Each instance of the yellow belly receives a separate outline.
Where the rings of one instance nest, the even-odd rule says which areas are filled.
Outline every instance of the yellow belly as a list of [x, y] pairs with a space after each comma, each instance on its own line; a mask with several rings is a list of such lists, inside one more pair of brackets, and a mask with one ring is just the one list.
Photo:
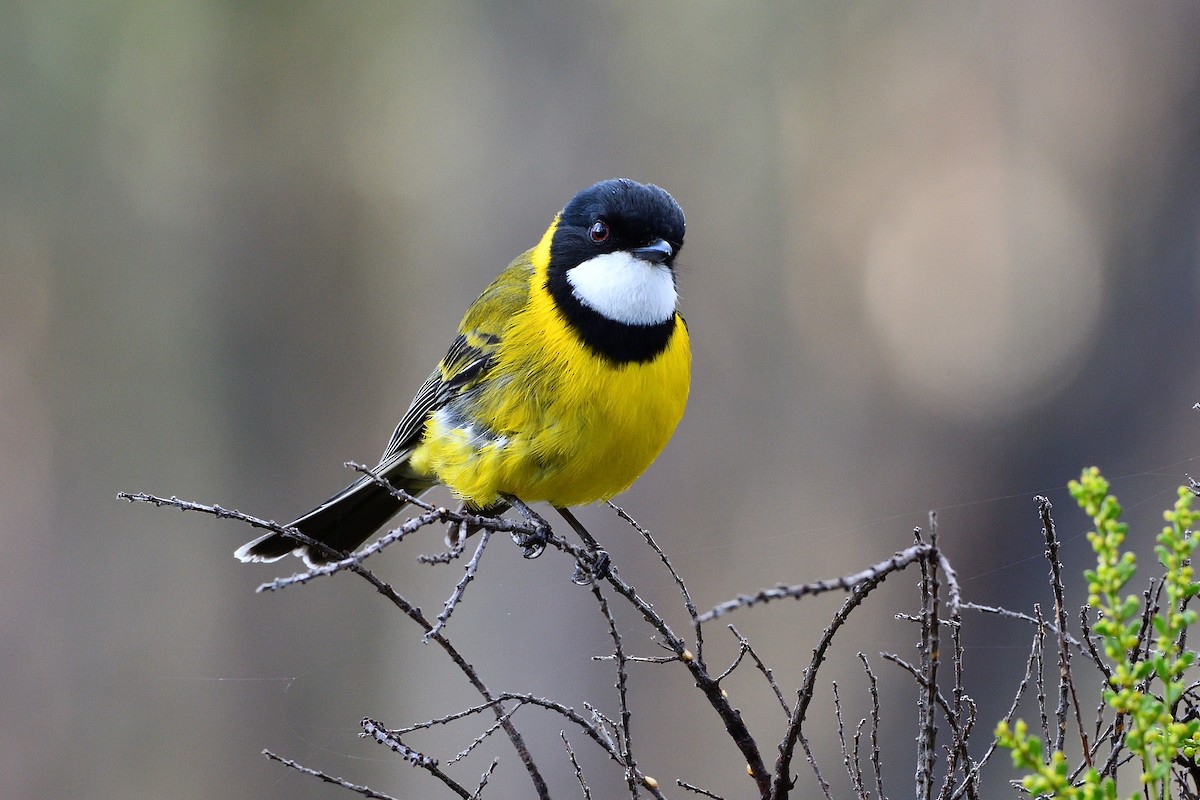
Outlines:
[[614, 365], [590, 353], [549, 306], [549, 296], [537, 296], [505, 332], [498, 359], [481, 385], [428, 419], [423, 440], [408, 462], [415, 473], [434, 477], [463, 499], [480, 508], [492, 505], [505, 493], [529, 502], [547, 502], [557, 506], [576, 506], [611, 497], [631, 485], [661, 452], [683, 415], [690, 383], [690, 348], [686, 327], [680, 318], [666, 350], [651, 362]]

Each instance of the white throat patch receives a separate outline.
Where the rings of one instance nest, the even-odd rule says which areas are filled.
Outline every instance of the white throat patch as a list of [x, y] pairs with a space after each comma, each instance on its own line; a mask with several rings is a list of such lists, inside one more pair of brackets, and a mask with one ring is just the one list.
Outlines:
[[627, 252], [613, 252], [594, 257], [568, 270], [566, 276], [575, 296], [585, 305], [609, 319], [631, 325], [652, 325], [668, 321], [675, 312], [677, 297], [673, 276], [669, 267], [636, 258]]

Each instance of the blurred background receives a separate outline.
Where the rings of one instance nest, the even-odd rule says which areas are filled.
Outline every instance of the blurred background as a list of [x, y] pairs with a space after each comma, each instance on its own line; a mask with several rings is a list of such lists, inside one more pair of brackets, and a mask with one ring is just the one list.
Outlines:
[[[297, 565], [243, 566], [231, 554], [252, 532], [234, 523], [116, 501], [121, 489], [175, 495], [287, 521], [352, 479], [343, 461], [372, 462], [473, 298], [579, 188], [614, 175], [658, 183], [676, 195], [689, 219], [679, 283], [696, 353], [689, 413], [661, 459], [619, 502], [657, 535], [704, 609], [744, 591], [852, 573], [906, 546], [931, 509], [969, 601], [1050, 609], [1034, 494], [1053, 500], [1076, 604], [1090, 552], [1064, 483], [1093, 462], [1114, 479], [1145, 562], [1173, 491], [1199, 458], [1196, 365], [1200, 191], [1200, 7], [1191, 2], [661, 3], [13, 2], [5, 5], [0, 26], [0, 499], [0, 767], [7, 797], [325, 798], [349, 795], [263, 759], [262, 747], [398, 797], [442, 796], [426, 775], [355, 733], [364, 714], [396, 727], [462, 709], [478, 700], [440, 651], [352, 574], [260, 596], [255, 586]], [[447, 630], [491, 686], [615, 709], [608, 632], [588, 592], [570, 585], [571, 564], [555, 552], [531, 562], [497, 538]], [[836, 794], [847, 785], [834, 742], [829, 680], [837, 678], [850, 726], [870, 703], [857, 651], [869, 657], [884, 689], [883, 764], [892, 796], [909, 794], [915, 761], [914, 686], [879, 651], [915, 658], [916, 629], [893, 615], [917, 610], [916, 574], [904, 573], [855, 614], [826, 666], [809, 729]], [[750, 796], [743, 761], [678, 665], [633, 669], [634, 733], [642, 767], [676, 797], [676, 777], [731, 796]], [[1031, 632], [1017, 623], [968, 616], [967, 689], [980, 703], [981, 739], [1007, 707], [1023, 671]], [[839, 596], [744, 611], [729, 619], [757, 645], [790, 696]], [[674, 584], [630, 528], [601, 506], [581, 513], [626, 576], [682, 631], [688, 628]], [[414, 556], [442, 548], [433, 533], [377, 557], [373, 566], [433, 616], [463, 568], [419, 566]], [[563, 721], [527, 708], [516, 715], [558, 798], [581, 796], [558, 737]], [[468, 784], [499, 754], [487, 798], [530, 797], [527, 779], [506, 741], [490, 741], [455, 772]], [[770, 753], [784, 718], [756, 672], [739, 670], [726, 686]], [[571, 739], [598, 796], [620, 796], [620, 771], [578, 734]], [[478, 719], [409, 742], [445, 762], [488, 724]], [[723, 620], [708, 627], [709, 661], [721, 664], [736, 652]], [[637, 617], [622, 617], [627, 644], [641, 656], [660, 653]], [[796, 762], [803, 797], [819, 791], [805, 764]], [[993, 788], [1007, 779], [1007, 756], [993, 766]]]

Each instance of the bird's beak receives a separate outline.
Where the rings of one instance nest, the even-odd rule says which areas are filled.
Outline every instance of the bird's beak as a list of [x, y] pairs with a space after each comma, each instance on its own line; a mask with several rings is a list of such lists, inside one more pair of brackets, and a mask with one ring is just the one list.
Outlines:
[[633, 256], [638, 259], [657, 264], [661, 264], [669, 260], [674, 255], [674, 249], [671, 244], [661, 238], [655, 240], [645, 247], [636, 248], [631, 251]]

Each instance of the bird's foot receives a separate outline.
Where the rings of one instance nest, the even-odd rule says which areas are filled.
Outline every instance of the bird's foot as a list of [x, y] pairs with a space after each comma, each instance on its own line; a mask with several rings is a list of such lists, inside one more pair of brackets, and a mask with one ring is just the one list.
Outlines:
[[532, 532], [517, 531], [512, 534], [512, 538], [515, 544], [523, 550], [523, 557], [527, 559], [534, 559], [540, 556], [545, 550], [549, 539], [550, 527], [543, 521], [539, 521]]
[[542, 555], [548, 544], [552, 531], [549, 523], [525, 503], [515, 496], [504, 496], [505, 502], [519, 512], [527, 524], [533, 527], [531, 531], [514, 531], [511, 535], [515, 544], [523, 550], [523, 557], [527, 559], [534, 559]]
[[608, 553], [602, 548], [598, 548], [589, 552], [586, 558], [581, 558], [577, 560], [574, 572], [572, 576], [572, 582], [581, 586], [590, 585], [609, 576], [611, 572], [611, 559]]

